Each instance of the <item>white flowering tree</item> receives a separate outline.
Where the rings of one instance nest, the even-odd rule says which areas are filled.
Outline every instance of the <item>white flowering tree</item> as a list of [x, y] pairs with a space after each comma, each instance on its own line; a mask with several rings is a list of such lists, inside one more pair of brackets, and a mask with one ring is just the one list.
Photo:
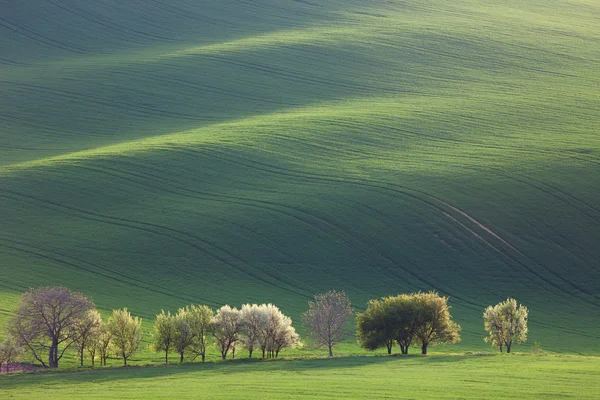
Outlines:
[[512, 298], [508, 298], [507, 300], [496, 305], [487, 307], [483, 314], [484, 322], [484, 329], [488, 332], [488, 336], [484, 340], [492, 344], [492, 346], [498, 347], [501, 352], [505, 346], [506, 352], [510, 353], [513, 342], [524, 343], [527, 339], [528, 328], [527, 324], [528, 320], [528, 309], [522, 305], [517, 305], [517, 301]]
[[240, 333], [242, 326], [240, 310], [234, 307], [233, 308], [228, 305], [226, 305], [218, 309], [212, 320], [212, 333], [216, 341], [216, 344], [221, 353], [222, 359], [226, 359], [228, 353], [236, 342], [240, 340]]

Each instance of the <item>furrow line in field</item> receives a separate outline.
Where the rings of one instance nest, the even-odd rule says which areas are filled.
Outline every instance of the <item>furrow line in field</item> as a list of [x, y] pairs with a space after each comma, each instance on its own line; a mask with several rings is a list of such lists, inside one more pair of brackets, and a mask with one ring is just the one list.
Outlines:
[[293, 82], [306, 82], [321, 85], [333, 86], [351, 90], [353, 91], [359, 89], [364, 92], [369, 93], [374, 92], [374, 88], [380, 92], [396, 94], [408, 92], [397, 89], [390, 89], [389, 86], [378, 88], [372, 86], [355, 83], [346, 83], [329, 79], [320, 78], [293, 71], [289, 71], [267, 65], [245, 61], [229, 59], [222, 57], [203, 54], [202, 57], [211, 60], [222, 63], [226, 65], [235, 65], [244, 68], [258, 71], [286, 78]]
[[[170, 238], [174, 240], [187, 245], [201, 252], [206, 254], [240, 272], [260, 282], [264, 282], [278, 288], [280, 288], [305, 298], [311, 298], [307, 294], [300, 292], [296, 292], [296, 290], [304, 291], [304, 288], [296, 287], [292, 284], [288, 282], [288, 286], [294, 287], [295, 290], [279, 286], [275, 283], [267, 281], [259, 275], [262, 273], [278, 282], [279, 280], [259, 270], [258, 273], [251, 272], [246, 268], [239, 266], [238, 263], [245, 265], [251, 269], [258, 269], [221, 247], [204, 239], [179, 230], [156, 224], [138, 221], [95, 213], [43, 199], [9, 190], [6, 190], [7, 193], [31, 199], [73, 212], [79, 217], [85, 219], [125, 227], [131, 229], [138, 230]], [[199, 246], [196, 242], [202, 243], [204, 247]], [[235, 263], [226, 258], [235, 259]], [[205, 247], [209, 247], [215, 250], [210, 250]]]
[[[311, 214], [301, 210], [283, 204], [236, 196], [231, 196], [221, 195], [196, 191], [188, 188], [176, 185], [172, 182], [164, 183], [183, 191], [194, 195], [187, 195], [174, 191], [170, 191], [145, 183], [134, 181], [135, 183], [145, 185], [160, 190], [181, 196], [185, 196], [193, 198], [206, 198], [221, 202], [226, 202], [254, 207], [272, 212], [279, 213], [289, 218], [295, 219], [326, 235], [331, 234], [331, 232], [321, 228], [305, 218], [301, 217], [290, 212], [289, 210], [304, 214], [314, 219], [318, 219]], [[283, 282], [299, 290], [305, 290], [306, 286], [301, 282], [294, 278], [288, 277], [299, 284], [295, 284], [290, 282]], [[352, 245], [345, 241], [345, 247], [352, 251], [356, 251], [356, 246]], [[388, 275], [382, 270], [382, 278]], [[279, 281], [281, 280], [269, 274], [270, 277]], [[111, 173], [114, 177], [119, 177], [119, 175]], [[130, 179], [121, 177], [123, 179], [129, 180]], [[358, 255], [364, 255], [359, 252]]]
[[397, 132], [416, 137], [424, 137], [430, 140], [440, 142], [450, 142], [458, 144], [464, 144], [476, 148], [499, 150], [509, 150], [516, 153], [528, 154], [535, 153], [541, 153], [559, 157], [560, 158], [574, 158], [578, 160], [595, 164], [600, 164], [600, 159], [589, 157], [582, 158], [580, 154], [567, 154], [563, 151], [553, 150], [541, 148], [535, 148], [529, 149], [522, 147], [503, 145], [495, 145], [484, 143], [479, 143], [461, 139], [440, 137], [427, 134], [414, 132], [409, 130], [382, 124], [374, 123], [371, 126], [385, 128], [388, 130]]
[[[169, 289], [155, 284], [144, 282], [139, 279], [133, 278], [124, 274], [101, 266], [97, 264], [86, 261], [50, 250], [1, 237], [0, 241], [12, 243], [13, 246], [0, 243], [0, 246], [38, 256], [38, 257], [51, 260], [61, 264], [67, 265], [75, 269], [80, 270], [111, 280], [127, 285], [135, 287], [181, 300], [189, 301], [193, 301], [201, 300], [216, 306], [221, 305], [219, 302], [196, 296], [192, 297], [187, 297], [181, 296], [181, 293], [177, 294], [171, 293]], [[87, 268], [81, 265], [86, 264], [93, 268]], [[29, 248], [33, 250], [27, 250], [22, 248]], [[99, 270], [105, 271], [105, 273], [99, 272]]]
[[[391, 265], [404, 271], [410, 275], [415, 279], [424, 283], [434, 289], [437, 286], [423, 279], [419, 276], [406, 268], [401, 267], [398, 263], [369, 246], [367, 246], [370, 251], [385, 260]], [[356, 244], [357, 242], [359, 247], [364, 245], [364, 243], [350, 235], [355, 244], [352, 245], [347, 242], [347, 246], [353, 251], [356, 251]], [[315, 218], [323, 219], [309, 212], [301, 210], [286, 205], [270, 202], [266, 202], [269, 204], [274, 204], [283, 207], [287, 207], [299, 211], [307, 213]], [[452, 294], [452, 296], [464, 302], [476, 307], [480, 307], [480, 305], [474, 302]], [[342, 180], [327, 179], [328, 182], [334, 182], [348, 184], [357, 184], [354, 182], [350, 182]], [[423, 200], [404, 192], [397, 192], [422, 201]], [[389, 270], [383, 270], [379, 272], [386, 277]], [[323, 220], [327, 224], [331, 225], [344, 232], [340, 228]], [[257, 168], [249, 165], [240, 164], [250, 168]], [[368, 257], [366, 253], [361, 252], [358, 254]], [[398, 278], [405, 280], [404, 276], [400, 274]], [[379, 263], [371, 259], [371, 260], [375, 265], [379, 265]], [[296, 176], [291, 174], [284, 174], [288, 176]], [[398, 271], [392, 270], [394, 273], [398, 274]], [[194, 150], [184, 149], [188, 152]], [[430, 205], [433, 206], [430, 202], [425, 202]], [[306, 179], [306, 176], [299, 176]], [[234, 161], [228, 160], [230, 162], [235, 163]], [[446, 294], [451, 295], [448, 291]], [[322, 179], [314, 179], [317, 180], [324, 180]], [[277, 172], [269, 171], [273, 173]], [[322, 231], [326, 233], [328, 231]]]
[[[428, 204], [444, 215], [445, 211], [435, 205], [431, 202], [414, 195], [409, 194], [405, 191], [412, 191], [433, 199], [433, 200], [447, 204], [440, 199], [432, 195], [422, 191], [404, 187], [399, 185], [373, 180], [364, 180], [356, 178], [345, 178], [341, 177], [337, 180], [330, 177], [332, 176], [322, 177], [317, 176], [313, 179], [319, 179], [328, 181], [345, 182], [352, 183], [369, 187], [374, 187], [386, 190], [392, 190]], [[521, 252], [504, 240], [492, 232], [492, 236], [511, 248], [531, 262], [540, 267], [546, 272], [578, 291], [595, 299], [595, 296], [592, 296], [586, 291], [563, 278]], [[600, 304], [593, 301], [575, 296], [555, 283], [549, 280], [522, 262], [517, 260], [506, 252], [501, 251], [506, 257], [519, 264], [541, 280], [552, 285], [560, 291], [595, 306], [600, 306]], [[286, 175], [296, 177], [309, 174], [294, 171], [294, 173], [286, 173], [278, 172]], [[474, 223], [479, 226], [480, 223], [473, 218]], [[464, 216], [471, 220], [471, 218], [466, 212]], [[263, 169], [267, 172], [277, 173], [267, 169]], [[482, 228], [485, 232], [489, 233], [486, 229]], [[464, 213], [460, 209], [458, 213]]]
[[165, 11], [175, 15], [196, 21], [201, 22], [206, 22], [212, 25], [222, 25], [232, 26], [234, 25], [225, 20], [220, 20], [196, 13], [192, 14], [191, 10], [185, 10], [174, 5], [172, 2], [168, 5], [161, 2], [154, 1], [150, 0], [139, 0], [148, 6], [153, 7], [163, 12]]
[[[151, 187], [161, 192], [167, 192], [175, 195], [197, 199], [207, 199], [219, 202], [224, 202], [248, 206], [281, 214], [288, 218], [295, 219], [320, 232], [326, 235], [330, 234], [330, 232], [319, 227], [312, 222], [306, 219], [287, 211], [287, 208], [297, 212], [303, 212], [282, 204], [237, 196], [230, 196], [201, 192], [175, 185], [171, 181], [170, 185], [181, 191], [191, 193], [192, 195], [162, 188], [123, 177], [118, 174], [108, 172], [88, 167], [79, 167], [89, 169], [101, 173], [107, 173], [115, 177], [127, 180], [140, 185]], [[258, 271], [268, 276], [277, 282], [281, 282], [298, 290], [307, 292], [307, 286], [302, 282], [280, 271], [281, 274], [288, 277], [288, 281], [283, 281], [273, 275], [268, 273], [263, 270]], [[352, 251], [356, 251], [355, 247], [345, 243], [346, 247]], [[244, 261], [238, 260], [249, 267], [257, 269]], [[297, 294], [310, 299], [311, 296], [295, 292]], [[290, 280], [297, 282], [293, 284]], [[383, 272], [382, 276], [387, 276]], [[236, 257], [230, 254], [234, 258]]]
[[[0, 119], [14, 124], [18, 124], [22, 126], [26, 126], [37, 129], [37, 130], [42, 131], [52, 132], [62, 134], [66, 131], [45, 126], [41, 126], [30, 122], [28, 119], [19, 117], [12, 115], [4, 114], [0, 113]], [[43, 150], [61, 150], [68, 151], [65, 149], [51, 149], [44, 145]], [[31, 150], [42, 150], [39, 148], [31, 148]]]
[[[205, 92], [246, 100], [250, 100], [267, 104], [274, 104], [280, 106], [297, 107], [302, 105], [299, 103], [293, 103], [252, 96], [239, 93], [220, 87], [192, 81], [162, 74], [148, 72], [144, 72], [144, 77], [151, 76], [153, 81], [158, 82], [158, 81], [170, 84], [178, 84], [190, 89], [199, 89]], [[139, 77], [139, 75], [131, 71], [123, 69], [115, 70], [119, 74], [125, 76]]]
[[25, 27], [20, 26], [13, 22], [8, 21], [0, 16], [0, 26], [1, 26], [15, 33], [19, 34], [28, 38], [36, 42], [42, 43], [52, 47], [67, 51], [68, 52], [79, 54], [85, 54], [89, 52], [85, 49], [61, 43], [50, 38], [46, 38], [30, 30]]
[[135, 105], [121, 101], [112, 99], [108, 99], [88, 94], [83, 95], [77, 92], [73, 92], [65, 90], [48, 88], [43, 86], [24, 83], [20, 82], [0, 81], [0, 84], [11, 86], [19, 90], [26, 92], [40, 93], [41, 92], [55, 96], [77, 101], [82, 101], [117, 109], [122, 110], [126, 110], [144, 116], [158, 116], [190, 120], [204, 120], [198, 116], [167, 111], [158, 109], [154, 107], [137, 104]]
[[[86, 21], [94, 23], [113, 31], [121, 33], [132, 33], [137, 35], [155, 40], [161, 40], [167, 42], [174, 42], [178, 40], [165, 37], [144, 32], [121, 25], [115, 23], [104, 17], [99, 14], [84, 11], [72, 5], [70, 7], [58, 1], [46, 0], [46, 2], [54, 6], [79, 17]], [[126, 39], [131, 42], [131, 35]], [[144, 43], [143, 41], [138, 43]]]
[[[463, 211], [431, 195], [428, 196], [439, 201], [466, 218], [487, 233], [516, 252], [527, 260], [541, 268], [546, 273], [552, 276], [562, 282], [576, 291], [593, 298], [594, 300], [597, 298], [584, 289], [571, 282], [552, 271], [535, 260], [526, 255], [517, 249], [512, 245], [501, 238], [487, 227]], [[562, 287], [539, 273], [529, 266], [513, 257], [506, 251], [500, 249], [490, 244], [496, 250], [523, 267], [531, 273], [562, 292], [573, 295]], [[456, 222], [473, 233], [478, 238], [489, 244], [486, 240], [465, 225], [456, 220]], [[600, 307], [600, 303], [584, 298], [579, 297], [579, 299], [597, 307]], [[450, 215], [444, 212], [448, 216], [453, 219]]]

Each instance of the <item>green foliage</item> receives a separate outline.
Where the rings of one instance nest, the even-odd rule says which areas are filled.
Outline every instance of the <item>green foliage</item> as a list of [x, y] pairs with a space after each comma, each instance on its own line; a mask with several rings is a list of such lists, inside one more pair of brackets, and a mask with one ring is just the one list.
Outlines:
[[484, 321], [484, 328], [490, 335], [483, 340], [489, 342], [495, 347], [498, 347], [501, 353], [505, 345], [507, 353], [510, 353], [513, 340], [523, 344], [527, 339], [528, 327], [528, 309], [521, 305], [517, 306], [516, 300], [509, 297], [506, 301], [498, 303], [497, 305], [486, 308], [483, 315]]
[[107, 323], [107, 329], [111, 337], [110, 344], [113, 350], [117, 356], [123, 358], [124, 364], [127, 367], [127, 360], [138, 351], [143, 336], [142, 327], [142, 320], [138, 317], [132, 317], [126, 307], [122, 309], [113, 310], [112, 314]]
[[415, 308], [415, 339], [421, 346], [422, 354], [427, 354], [427, 346], [442, 343], [456, 343], [460, 341], [459, 332], [462, 328], [453, 321], [449, 311], [451, 307], [447, 305], [448, 298], [441, 296], [435, 292], [414, 294]]
[[180, 362], [184, 362], [186, 352], [193, 354], [192, 360], [200, 355], [203, 363], [205, 360], [209, 335], [212, 333], [214, 312], [211, 308], [205, 305], [192, 305], [179, 309], [174, 321], [175, 337], [175, 348], [180, 356]]
[[178, 327], [176, 321], [176, 317], [171, 315], [169, 311], [166, 315], [163, 309], [161, 313], [156, 316], [154, 326], [155, 330], [154, 331], [153, 342], [152, 347], [154, 351], [160, 352], [165, 351], [165, 364], [168, 364], [168, 354], [173, 351], [178, 333]]
[[388, 354], [391, 354], [394, 342], [397, 342], [401, 349], [402, 354], [408, 354], [409, 346], [414, 343], [421, 346], [422, 354], [426, 354], [428, 345], [442, 343], [457, 343], [460, 339], [458, 335], [460, 327], [451, 320], [447, 298], [439, 296], [436, 292], [404, 294], [393, 297], [387, 297], [380, 300], [371, 300], [365, 312], [357, 315], [357, 338], [362, 347], [368, 350], [374, 350], [384, 346], [387, 348]]

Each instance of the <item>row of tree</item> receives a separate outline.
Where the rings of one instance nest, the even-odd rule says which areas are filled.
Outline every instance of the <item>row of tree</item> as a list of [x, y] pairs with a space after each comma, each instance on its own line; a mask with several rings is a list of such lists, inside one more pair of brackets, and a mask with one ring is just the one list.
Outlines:
[[[103, 366], [111, 353], [123, 359], [125, 366], [130, 357], [138, 351], [143, 337], [141, 318], [131, 316], [127, 309], [114, 310], [105, 323], [91, 300], [79, 293], [74, 293], [63, 287], [47, 287], [30, 290], [23, 294], [8, 325], [8, 337], [0, 346], [0, 366], [14, 362], [24, 353], [28, 353], [45, 367], [56, 368], [67, 350], [71, 348], [76, 349], [82, 366], [87, 353], [93, 362], [98, 356]], [[193, 305], [180, 308], [176, 314], [161, 312], [155, 318], [152, 348], [158, 352], [163, 352], [166, 364], [170, 353], [178, 353], [180, 363], [188, 356], [192, 360], [198, 357], [205, 361], [208, 343], [213, 341], [224, 360], [230, 352], [234, 358], [236, 349], [244, 345], [251, 358], [255, 350], [261, 352], [263, 357], [277, 357], [282, 349], [296, 347], [302, 343], [290, 319], [272, 304], [246, 304], [240, 309], [226, 305], [215, 311], [205, 305]], [[449, 311], [448, 298], [433, 292], [423, 293], [419, 292], [371, 300], [365, 312], [357, 314], [357, 338], [362, 347], [371, 351], [385, 346], [390, 354], [395, 343], [400, 346], [402, 354], [408, 354], [410, 345], [420, 345], [422, 354], [427, 354], [428, 345], [459, 342], [460, 326], [453, 321]], [[331, 357], [336, 343], [344, 339], [348, 322], [354, 313], [348, 296], [343, 292], [330, 291], [315, 296], [302, 316], [304, 324], [315, 346], [328, 348]], [[484, 326], [489, 335], [485, 340], [510, 353], [513, 341], [526, 341], [528, 310], [512, 298], [497, 305], [488, 307], [484, 313]]]
[[180, 355], [180, 362], [183, 362], [186, 352], [191, 353], [194, 358], [201, 356], [203, 363], [205, 359], [208, 336], [212, 336], [224, 360], [229, 352], [235, 357], [235, 350], [242, 345], [247, 348], [251, 359], [254, 349], [259, 349], [262, 353], [262, 357], [277, 357], [283, 348], [292, 348], [300, 344], [300, 339], [292, 324], [292, 320], [286, 316], [275, 306], [271, 304], [246, 304], [240, 309], [226, 305], [218, 309], [215, 315], [211, 308], [204, 305], [180, 308], [175, 316], [163, 311], [156, 317], [153, 347], [154, 351], [163, 351], [165, 355], [165, 363], [168, 363], [168, 354], [175, 351]]

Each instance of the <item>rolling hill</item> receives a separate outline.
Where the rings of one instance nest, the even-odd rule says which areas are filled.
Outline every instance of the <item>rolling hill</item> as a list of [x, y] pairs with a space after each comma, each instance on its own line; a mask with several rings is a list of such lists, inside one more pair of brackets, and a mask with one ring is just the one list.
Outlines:
[[30, 287], [59, 284], [90, 295], [102, 311], [125, 306], [148, 321], [163, 308], [173, 310], [192, 301], [211, 305], [274, 302], [297, 321], [312, 294], [333, 288], [346, 290], [359, 310], [371, 298], [408, 291], [435, 289], [451, 297], [455, 318], [463, 327], [463, 347], [483, 349], [482, 308], [512, 295], [530, 308], [531, 338], [541, 341], [547, 350], [598, 353], [600, 312], [600, 45], [600, 5], [590, 0], [503, 1], [297, 0], [95, 0], [7, 0], [0, 16], [0, 325], [4, 324], [22, 291]]

